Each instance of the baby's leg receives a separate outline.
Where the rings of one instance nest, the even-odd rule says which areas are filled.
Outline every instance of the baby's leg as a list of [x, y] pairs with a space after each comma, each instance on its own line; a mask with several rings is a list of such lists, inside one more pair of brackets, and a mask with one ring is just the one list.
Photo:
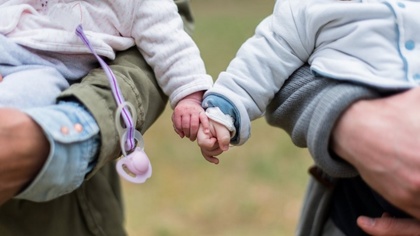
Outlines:
[[28, 108], [32, 107], [49, 105], [55, 103], [56, 99], [60, 92], [69, 87], [69, 83], [67, 81], [56, 69], [49, 67], [39, 67], [22, 70], [6, 75], [0, 83], [0, 107]]

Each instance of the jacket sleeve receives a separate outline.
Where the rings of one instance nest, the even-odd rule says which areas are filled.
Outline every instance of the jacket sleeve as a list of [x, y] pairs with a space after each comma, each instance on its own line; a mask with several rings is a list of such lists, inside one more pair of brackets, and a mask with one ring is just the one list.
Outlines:
[[350, 165], [335, 155], [329, 148], [329, 142], [332, 131], [336, 122], [344, 111], [353, 103], [359, 100], [377, 98], [381, 95], [373, 89], [360, 85], [313, 76], [308, 66], [306, 65], [296, 71], [284, 85], [284, 86], [276, 95], [267, 108], [265, 116], [267, 121], [270, 125], [284, 129], [290, 136], [294, 144], [300, 147], [307, 147], [314, 160], [315, 164], [332, 177], [351, 177], [357, 175], [356, 170]]
[[183, 98], [193, 93], [209, 89], [213, 84], [212, 77], [206, 73], [204, 62], [200, 56], [200, 51], [190, 35], [185, 32], [182, 18], [177, 12], [177, 7], [172, 0], [151, 1], [150, 0], [140, 1], [136, 14], [136, 18], [132, 25], [132, 35], [140, 52], [153, 70], [159, 84], [165, 94], [169, 96], [169, 101], [172, 108]]
[[[142, 134], [154, 123], [163, 111], [166, 105], [168, 98], [162, 91], [157, 83], [156, 78], [152, 70], [141, 55], [135, 47], [121, 53], [117, 54], [116, 59], [108, 63], [115, 74], [119, 86], [126, 101], [132, 103], [136, 109], [137, 117], [137, 128]], [[92, 176], [108, 162], [115, 159], [121, 155], [118, 132], [115, 127], [115, 113], [117, 106], [112, 95], [108, 80], [105, 75], [102, 69], [98, 68], [90, 72], [80, 83], [74, 84], [60, 95], [58, 100], [76, 100], [85, 106], [95, 119], [99, 126], [101, 139], [99, 154], [95, 167], [90, 173], [87, 178]], [[194, 21], [191, 13], [190, 4], [190, 0], [175, 0], [176, 4], [184, 22], [184, 27], [188, 34], [192, 32]]]

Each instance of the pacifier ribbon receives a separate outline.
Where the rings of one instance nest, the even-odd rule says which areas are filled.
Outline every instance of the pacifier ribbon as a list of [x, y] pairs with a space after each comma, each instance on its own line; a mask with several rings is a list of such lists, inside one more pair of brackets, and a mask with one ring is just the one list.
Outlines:
[[[111, 90], [118, 107], [116, 113], [116, 117], [115, 121], [117, 130], [120, 138], [120, 143], [123, 156], [117, 161], [116, 168], [120, 176], [133, 183], [143, 183], [152, 175], [152, 168], [149, 159], [144, 151], [144, 141], [140, 131], [135, 130], [136, 114], [132, 104], [124, 100], [115, 76], [111, 69], [107, 64], [95, 51], [85, 34], [81, 25], [78, 25], [76, 29], [76, 33], [96, 58], [100, 64], [106, 75], [110, 84]], [[125, 128], [121, 126], [124, 124]]]

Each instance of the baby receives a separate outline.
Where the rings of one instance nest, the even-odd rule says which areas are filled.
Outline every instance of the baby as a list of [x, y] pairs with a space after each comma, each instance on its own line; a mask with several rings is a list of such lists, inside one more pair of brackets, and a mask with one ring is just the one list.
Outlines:
[[[335, 0], [278, 0], [275, 5], [273, 13], [259, 24], [254, 35], [243, 44], [225, 72], [220, 74], [213, 87], [206, 92], [203, 105], [210, 120], [210, 134], [199, 133], [198, 140], [203, 155], [209, 162], [218, 163], [216, 156], [229, 149], [229, 145], [243, 145], [250, 136], [251, 121], [263, 116], [269, 104], [291, 74], [305, 63], [309, 64], [313, 75], [332, 79], [360, 83], [376, 88], [381, 91], [395, 91], [417, 87], [420, 80], [420, 46], [420, 38], [418, 33], [420, 1], [370, 0], [341, 1]], [[368, 208], [361, 205], [358, 209], [387, 212], [396, 217], [408, 217], [405, 213], [395, 208], [373, 191], [356, 191], [364, 187], [358, 184], [355, 191], [348, 192], [363, 194], [360, 201], [372, 208]], [[346, 226], [355, 223], [342, 217], [353, 217], [353, 215], [340, 212], [336, 220]], [[329, 169], [328, 160], [320, 160], [318, 156], [314, 156], [315, 163], [321, 165], [321, 169]], [[357, 235], [353, 232], [359, 230], [351, 226], [341, 228], [346, 235]], [[358, 216], [366, 212], [355, 212], [354, 215]], [[350, 202], [342, 199], [341, 204], [347, 204]], [[370, 200], [380, 207], [369, 204]]]
[[97, 60], [82, 41], [75, 33], [76, 26], [82, 25], [87, 37], [96, 53], [101, 57], [112, 60], [116, 52], [124, 50], [136, 45], [153, 70], [164, 93], [169, 96], [170, 104], [174, 110], [173, 119], [175, 131], [182, 137], [186, 136], [195, 141], [201, 109], [202, 93], [213, 85], [212, 78], [206, 74], [205, 67], [199, 51], [192, 39], [184, 30], [182, 20], [178, 13], [176, 4], [171, 0], [126, 0], [122, 1], [100, 0], [87, 0], [83, 1], [61, 0], [42, 1], [38, 0], [1, 0], [0, 5], [0, 13], [3, 19], [0, 23], [0, 72], [3, 77], [0, 87], [0, 107], [8, 107], [23, 108], [53, 104], [59, 92], [67, 88], [71, 83], [80, 79], [92, 69], [97, 67]]

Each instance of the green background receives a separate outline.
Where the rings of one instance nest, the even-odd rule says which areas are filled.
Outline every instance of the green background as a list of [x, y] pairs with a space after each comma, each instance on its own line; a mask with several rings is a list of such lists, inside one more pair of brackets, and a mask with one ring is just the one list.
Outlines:
[[[123, 181], [127, 228], [130, 236], [190, 236], [256, 236], [286, 236], [294, 234], [308, 177], [307, 170], [312, 161], [306, 149], [296, 148], [287, 135], [280, 129], [268, 126], [263, 118], [252, 122], [252, 137], [244, 146], [232, 148], [220, 157], [221, 161], [219, 165], [210, 164], [202, 158], [197, 144], [185, 139], [181, 139], [174, 133], [170, 117], [172, 111], [168, 106], [166, 111], [145, 135], [145, 149], [151, 159], [153, 167], [153, 177], [140, 186]], [[242, 43], [253, 34], [256, 26], [262, 19], [272, 12], [274, 0], [193, 0], [192, 5], [196, 23], [194, 38], [199, 47], [209, 74], [216, 78], [219, 73], [224, 70]]]

